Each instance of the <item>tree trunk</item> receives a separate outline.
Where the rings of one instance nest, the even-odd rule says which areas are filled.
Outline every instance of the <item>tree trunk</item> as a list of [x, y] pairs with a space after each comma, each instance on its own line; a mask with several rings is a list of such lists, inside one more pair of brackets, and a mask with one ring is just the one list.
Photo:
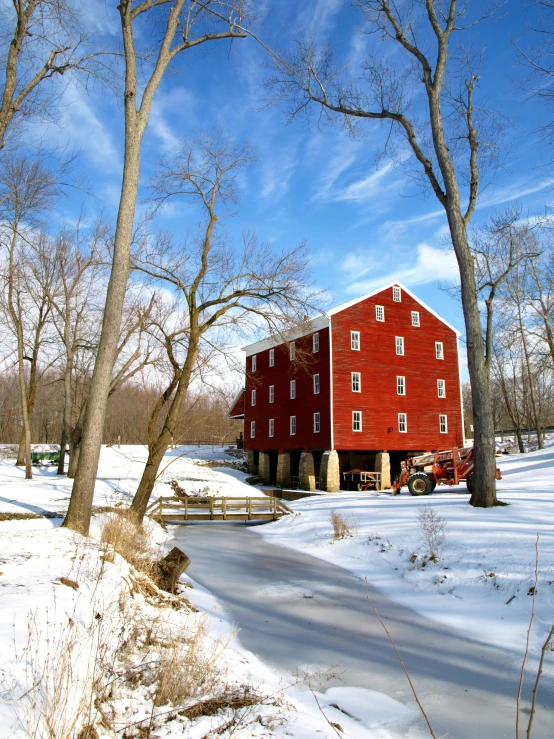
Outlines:
[[496, 504], [496, 488], [495, 471], [496, 467], [493, 413], [490, 397], [490, 379], [485, 360], [481, 320], [478, 302], [473, 257], [468, 245], [466, 227], [459, 209], [447, 207], [447, 213], [451, 236], [459, 267], [461, 279], [461, 294], [466, 332], [468, 365], [472, 395], [474, 435], [475, 463], [473, 477], [473, 492], [470, 499], [470, 504], [475, 507], [490, 507]]
[[540, 422], [537, 408], [536, 395], [530, 359], [522, 316], [520, 303], [518, 294], [517, 300], [519, 325], [527, 372], [529, 387], [530, 399], [534, 425], [535, 425], [538, 445], [538, 449], [543, 449], [544, 445], [540, 427]]
[[124, 170], [120, 204], [117, 221], [112, 265], [97, 356], [89, 390], [78, 463], [68, 512], [63, 525], [88, 536], [107, 403], [120, 329], [130, 264], [130, 255], [140, 167], [140, 137], [136, 127], [127, 126], [126, 135]]
[[64, 375], [64, 405], [62, 431], [60, 446], [60, 458], [57, 473], [59, 475], [63, 475], [65, 470], [65, 451], [68, 441], [71, 436], [71, 429], [73, 402], [71, 382], [72, 368], [72, 356], [69, 350]]
[[65, 425], [62, 430], [60, 444], [60, 455], [56, 475], [64, 475], [65, 471], [65, 455], [67, 444], [67, 437], [65, 429]]
[[22, 428], [18, 449], [17, 459], [16, 462], [16, 466], [25, 466], [25, 445], [26, 443], [25, 430], [26, 429]]
[[31, 453], [30, 430], [28, 408], [28, 398], [25, 377], [23, 350], [23, 337], [19, 335], [21, 330], [18, 330], [18, 369], [21, 407], [22, 415], [23, 428], [22, 432], [25, 462], [25, 479], [32, 479]]
[[522, 435], [521, 430], [522, 429], [518, 426], [516, 429], [517, 440], [518, 444], [519, 452], [523, 454], [525, 451]]

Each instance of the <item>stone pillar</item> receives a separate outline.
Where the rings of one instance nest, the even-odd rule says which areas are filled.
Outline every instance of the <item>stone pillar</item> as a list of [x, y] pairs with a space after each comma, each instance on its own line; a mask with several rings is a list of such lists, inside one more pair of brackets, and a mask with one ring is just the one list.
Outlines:
[[279, 452], [277, 465], [276, 482], [277, 486], [283, 488], [290, 487], [291, 483], [291, 476], [290, 453]]
[[262, 482], [266, 484], [270, 484], [270, 457], [268, 453], [259, 451], [258, 475]]
[[381, 473], [381, 484], [380, 489], [391, 488], [390, 460], [390, 456], [388, 452], [381, 452], [376, 454], [375, 467], [375, 471]]
[[321, 459], [320, 476], [320, 490], [328, 492], [340, 492], [340, 471], [338, 454], [336, 450], [324, 451]]
[[306, 452], [302, 452], [300, 457], [299, 468], [299, 488], [302, 489], [311, 491], [315, 490], [315, 474], [314, 461], [312, 453]]
[[257, 474], [258, 472], [257, 466], [254, 463], [254, 450], [249, 449], [245, 451], [245, 455], [248, 472], [253, 475]]

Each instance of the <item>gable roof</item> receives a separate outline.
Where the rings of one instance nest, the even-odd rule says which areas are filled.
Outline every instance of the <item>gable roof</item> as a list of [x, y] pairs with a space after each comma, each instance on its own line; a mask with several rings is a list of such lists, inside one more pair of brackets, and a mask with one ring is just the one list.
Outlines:
[[[459, 337], [461, 333], [434, 310], [426, 304], [400, 282], [393, 281], [375, 290], [340, 305], [298, 325], [287, 332], [288, 340], [291, 341], [314, 332], [320, 329], [329, 327], [332, 316], [337, 314], [394, 286], [398, 286], [404, 291], [416, 302], [450, 329]], [[287, 340], [282, 335], [275, 334], [241, 348], [248, 356], [281, 345]]]
[[228, 414], [229, 419], [243, 419], [245, 414], [245, 397], [246, 391], [243, 387], [239, 392], [233, 402]]

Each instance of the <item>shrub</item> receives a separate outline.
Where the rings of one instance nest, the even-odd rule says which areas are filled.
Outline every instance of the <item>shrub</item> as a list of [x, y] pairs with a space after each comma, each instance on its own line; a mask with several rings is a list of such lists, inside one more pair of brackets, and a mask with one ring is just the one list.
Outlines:
[[445, 519], [439, 515], [435, 509], [430, 506], [424, 505], [418, 510], [418, 525], [420, 537], [428, 551], [428, 557], [430, 561], [435, 561], [439, 558], [443, 548], [446, 536], [446, 529], [447, 523]]
[[138, 569], [145, 572], [150, 572], [156, 554], [149, 545], [147, 535], [142, 526], [135, 523], [121, 513], [112, 513], [107, 515], [102, 529], [101, 541], [114, 551], [121, 555], [125, 560]]
[[357, 532], [357, 520], [353, 517], [348, 517], [333, 509], [330, 514], [330, 519], [333, 529], [335, 541], [345, 538], [354, 536]]

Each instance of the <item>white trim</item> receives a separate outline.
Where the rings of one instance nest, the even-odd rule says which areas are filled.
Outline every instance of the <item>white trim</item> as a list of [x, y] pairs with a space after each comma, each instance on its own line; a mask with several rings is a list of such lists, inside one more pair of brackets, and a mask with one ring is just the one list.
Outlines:
[[[315, 373], [312, 377], [312, 387], [313, 393], [311, 394], [320, 394], [320, 373]], [[317, 391], [316, 388], [316, 377], [317, 379]]]
[[[398, 416], [398, 432], [401, 433], [407, 433], [407, 413], [400, 413], [399, 411]], [[401, 425], [400, 420], [401, 415], [402, 416], [404, 417], [404, 426], [405, 426], [404, 430], [401, 430], [400, 425]]]
[[[396, 376], [397, 394], [398, 396], [405, 397], [406, 395], [406, 376]], [[399, 379], [403, 380], [402, 381], [402, 388], [404, 392], [402, 393], [399, 392]]]
[[332, 321], [329, 317], [329, 366], [330, 388], [329, 394], [330, 408], [330, 449], [334, 450], [334, 426], [333, 403], [333, 352], [332, 329]]
[[462, 387], [462, 370], [460, 358], [460, 349], [459, 345], [460, 341], [460, 337], [458, 334], [457, 339], [457, 353], [458, 359], [459, 381], [460, 400], [461, 408], [461, 418], [462, 426], [461, 430], [462, 436], [462, 444], [464, 448], [466, 446], [465, 431], [465, 426], [464, 409]]
[[[357, 393], [361, 393], [361, 372], [356, 372], [352, 371], [351, 374], [351, 391]], [[358, 390], [354, 390], [354, 376], [356, 375], [358, 379]]]
[[[396, 336], [395, 339], [396, 356], [405, 356], [405, 348], [404, 337], [400, 336]], [[399, 352], [399, 348], [401, 348], [401, 351]], [[399, 341], [400, 339], [400, 343], [399, 345]]]
[[274, 436], [275, 425], [274, 420], [272, 417], [270, 420], [269, 418], [268, 430], [268, 434], [269, 438], [273, 438]]
[[[437, 379], [437, 397], [442, 398], [446, 398], [446, 383], [444, 379], [438, 378]], [[442, 383], [443, 394], [440, 394], [440, 391], [441, 387], [439, 383]]]
[[269, 350], [269, 367], [274, 367], [274, 357], [275, 359], [274, 351], [275, 351], [273, 347], [272, 349]]
[[[313, 433], [320, 433], [321, 429], [321, 416], [319, 411], [313, 413]], [[316, 430], [316, 415], [317, 417], [317, 424], [318, 428]]]
[[401, 283], [394, 281], [352, 300], [342, 304], [295, 327], [288, 330], [281, 335], [275, 334], [251, 344], [241, 347], [248, 357], [257, 352], [262, 352], [270, 348], [278, 346], [292, 340], [297, 339], [317, 331], [331, 326], [331, 317], [359, 303], [391, 288], [396, 285], [416, 302], [451, 330], [460, 338], [460, 332]]
[[394, 281], [360, 297], [356, 298], [333, 309], [327, 311], [326, 315], [331, 316], [353, 306], [360, 302], [376, 295], [394, 286], [398, 286], [417, 302], [444, 324], [459, 336], [462, 334], [431, 308], [422, 301], [401, 283], [396, 281]]
[[[411, 322], [412, 327], [421, 327], [420, 320], [420, 312], [418, 311], [411, 311], [411, 316], [412, 324]], [[414, 323], [414, 317], [418, 318], [416, 323]]]
[[[361, 351], [361, 332], [356, 330], [350, 330], [350, 347], [352, 351]], [[354, 336], [356, 339], [357, 347], [354, 346]]]
[[[447, 434], [448, 432], [448, 423], [447, 414], [439, 414], [439, 432], [442, 434]], [[441, 419], [444, 418], [444, 432], [442, 429], [442, 423]]]
[[385, 322], [385, 310], [384, 306], [375, 304], [375, 313], [376, 321], [379, 322]]
[[[353, 410], [352, 413], [352, 432], [355, 433], [361, 433], [363, 432], [362, 415], [362, 411], [360, 410]], [[354, 414], [359, 414], [359, 422], [360, 428], [355, 430], [354, 426]]]
[[401, 297], [401, 287], [398, 285], [393, 285], [392, 289], [393, 301], [394, 302], [402, 302]]
[[[294, 379], [289, 381], [289, 399], [296, 399], [296, 379]], [[294, 390], [294, 395], [293, 393]]]
[[[296, 435], [296, 429], [297, 431], [296, 424], [296, 418], [298, 418], [294, 415], [289, 416], [289, 435]], [[293, 424], [293, 418], [294, 420], [294, 431], [292, 430]]]

